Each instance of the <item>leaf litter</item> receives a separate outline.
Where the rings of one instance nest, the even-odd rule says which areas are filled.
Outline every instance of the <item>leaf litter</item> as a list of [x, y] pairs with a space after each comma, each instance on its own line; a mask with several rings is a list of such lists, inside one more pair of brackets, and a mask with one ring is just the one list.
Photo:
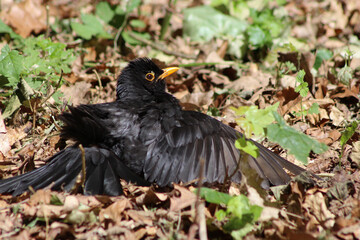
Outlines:
[[[285, 239], [360, 239], [360, 213], [359, 134], [358, 130], [342, 144], [340, 139], [349, 122], [359, 120], [359, 59], [357, 55], [359, 40], [352, 36], [359, 36], [359, 8], [356, 0], [345, 1], [328, 0], [324, 1], [288, 1], [285, 7], [294, 25], [290, 30], [293, 37], [307, 39], [306, 44], [298, 42], [296, 48], [302, 49], [300, 57], [297, 53], [282, 53], [278, 59], [267, 59], [262, 65], [256, 61], [244, 63], [242, 67], [227, 64], [232, 54], [250, 59], [257, 59], [250, 53], [227, 48], [230, 44], [242, 47], [241, 39], [229, 39], [230, 34], [221, 39], [211, 39], [205, 44], [194, 43], [179, 33], [183, 30], [184, 9], [190, 7], [180, 1], [172, 9], [164, 8], [168, 2], [163, 0], [163, 5], [146, 2], [139, 7], [145, 14], [129, 13], [129, 19], [141, 20], [146, 26], [127, 26], [126, 31], [132, 30], [149, 34], [154, 45], [150, 46], [144, 41], [135, 46], [126, 41], [121, 44], [121, 56], [113, 47], [113, 41], [92, 39], [82, 46], [83, 40], [65, 31], [59, 31], [53, 38], [80, 52], [69, 74], [63, 77], [67, 83], [62, 86], [65, 93], [64, 102], [73, 104], [106, 102], [114, 100], [115, 80], [125, 62], [135, 57], [148, 56], [157, 58], [168, 65], [179, 64], [190, 64], [168, 81], [168, 90], [180, 99], [183, 105], [206, 112], [212, 107], [219, 109], [215, 116], [235, 127], [236, 121], [229, 112], [229, 106], [258, 105], [261, 109], [280, 101], [279, 111], [290, 125], [324, 143], [330, 148], [327, 152], [320, 154], [311, 152], [307, 169], [324, 177], [316, 184], [297, 177], [283, 189], [266, 196], [264, 215], [258, 221], [258, 227], [247, 234], [246, 239], [262, 238]], [[51, 238], [74, 239], [98, 239], [111, 238], [128, 239], [187, 238], [196, 219], [195, 213], [197, 197], [191, 185], [184, 184], [176, 185], [172, 188], [139, 187], [123, 182], [125, 195], [116, 197], [100, 196], [87, 196], [52, 191], [45, 189], [15, 197], [0, 195], [0, 238], [46, 239]], [[9, 119], [0, 118], [1, 128], [0, 177], [5, 178], [41, 166], [48, 158], [65, 145], [58, 136], [59, 126], [56, 116], [63, 110], [48, 104], [47, 108], [37, 113], [23, 107]], [[2, 5], [1, 20], [12, 28], [15, 34], [25, 37], [46, 32], [46, 9], [38, 0], [28, 0]], [[95, 4], [90, 1], [65, 4], [60, 1], [49, 1], [50, 24], [54, 24], [57, 19], [75, 18], [82, 24], [81, 13], [92, 14], [95, 10]], [[224, 206], [206, 203], [205, 210], [209, 238], [230, 237], [216, 222], [215, 212]], [[163, 20], [166, 11], [173, 11], [172, 23], [166, 39], [167, 55], [158, 44], [161, 27], [158, 22]], [[307, 73], [304, 80], [311, 90], [303, 100], [296, 91], [296, 72], [301, 69]], [[322, 59], [316, 75], [312, 70], [316, 57], [316, 45], [334, 52], [334, 56]], [[277, 65], [292, 62], [296, 67], [281, 79]], [[306, 115], [305, 122], [295, 113], [311, 107], [316, 102], [320, 112]], [[221, 183], [212, 187], [237, 196], [240, 192], [239, 186], [232, 186], [225, 188]], [[261, 205], [262, 198], [248, 190], [249, 198], [253, 203]], [[354, 54], [349, 65], [351, 72], [344, 68], [348, 50]], [[221, 91], [232, 88], [241, 91], [240, 97], [232, 92]], [[190, 65], [195, 62], [220, 62], [208, 65]], [[286, 153], [281, 152], [282, 157], [294, 159]], [[14, 15], [23, 17], [20, 25]], [[36, 116], [35, 125], [29, 116]], [[108, 1], [115, 5], [122, 5], [115, 1]], [[55, 30], [64, 26], [54, 25]], [[0, 45], [3, 46], [6, 39], [2, 39]], [[196, 60], [184, 56], [196, 56]], [[101, 30], [92, 34], [102, 34]], [[273, 146], [276, 152], [279, 146]]]

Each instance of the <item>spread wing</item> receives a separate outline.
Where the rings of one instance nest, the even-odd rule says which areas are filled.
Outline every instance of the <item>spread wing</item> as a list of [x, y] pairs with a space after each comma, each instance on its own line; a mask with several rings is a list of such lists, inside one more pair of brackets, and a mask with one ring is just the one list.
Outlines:
[[256, 159], [249, 157], [241, 157], [241, 153], [234, 145], [235, 141], [241, 134], [232, 128], [204, 114], [191, 111], [183, 111], [181, 117], [175, 119], [172, 127], [165, 134], [161, 134], [158, 139], [149, 146], [144, 166], [144, 175], [146, 180], [150, 182], [156, 182], [158, 185], [163, 186], [179, 182], [188, 182], [193, 180], [199, 178], [200, 162], [200, 158], [204, 159], [204, 166], [203, 181], [208, 183], [217, 182], [223, 182], [226, 175], [229, 176], [236, 171], [231, 180], [237, 182], [241, 182], [242, 174], [239, 169], [244, 171], [243, 165], [249, 166], [256, 171], [256, 173], [266, 181], [266, 186], [273, 185], [279, 185], [287, 183], [290, 179], [289, 175], [283, 170], [283, 166], [298, 175], [303, 169], [283, 159], [260, 144], [256, 143], [259, 148], [260, 156]]

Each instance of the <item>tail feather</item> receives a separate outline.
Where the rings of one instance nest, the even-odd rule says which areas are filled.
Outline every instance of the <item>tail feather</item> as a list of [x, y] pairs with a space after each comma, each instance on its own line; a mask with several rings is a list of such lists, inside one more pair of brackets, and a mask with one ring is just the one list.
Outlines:
[[[52, 190], [62, 190], [71, 191], [82, 168], [81, 152], [78, 147], [74, 146], [63, 150], [58, 153], [51, 158], [49, 163], [33, 171], [24, 174], [0, 181], [0, 193], [10, 193], [15, 196], [28, 191], [30, 186], [36, 190], [50, 186]], [[86, 176], [84, 194], [90, 195], [99, 194], [103, 194], [115, 196], [122, 194], [122, 188], [120, 182], [120, 178], [142, 185], [149, 185], [146, 181], [132, 171], [125, 165], [121, 161], [114, 153], [106, 149], [94, 147], [85, 147], [86, 171]]]

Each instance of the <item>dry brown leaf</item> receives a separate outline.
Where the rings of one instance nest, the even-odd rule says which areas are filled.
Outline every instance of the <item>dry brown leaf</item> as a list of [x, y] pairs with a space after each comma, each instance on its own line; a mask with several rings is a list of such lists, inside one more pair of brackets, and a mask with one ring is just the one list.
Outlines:
[[339, 84], [339, 86], [330, 93], [330, 97], [334, 99], [335, 98], [353, 98], [358, 102], [359, 100], [359, 96], [358, 98], [357, 94], [350, 90], [345, 86], [341, 84]]
[[101, 222], [106, 221], [104, 220], [109, 219], [115, 222], [120, 222], [122, 219], [123, 214], [124, 210], [131, 207], [130, 201], [127, 198], [123, 197], [122, 198], [118, 200], [114, 203], [112, 204], [108, 207], [104, 209], [101, 209], [99, 216]]
[[154, 217], [155, 217], [154, 212], [146, 211], [128, 210], [127, 212], [126, 210], [126, 215], [127, 215], [131, 218], [136, 222], [142, 224], [148, 225], [151, 226], [153, 225], [153, 221]]
[[332, 121], [332, 124], [336, 126], [339, 126], [344, 124], [345, 117], [343, 112], [340, 111], [337, 107], [333, 106], [331, 107], [331, 111], [329, 115], [329, 116]]
[[48, 219], [58, 218], [61, 216], [62, 212], [63, 206], [52, 205], [40, 204], [36, 206], [31, 206], [27, 204], [23, 204], [21, 207], [22, 207], [22, 212], [27, 216], [37, 217], [42, 218], [50, 218]]
[[[310, 70], [313, 65], [315, 58], [315, 57], [312, 53], [308, 52], [304, 53], [301, 53], [300, 62], [300, 67], [296, 70], [301, 70], [301, 69], [305, 71], [304, 81], [308, 83], [308, 86], [311, 92], [313, 92], [313, 76]], [[279, 56], [278, 59], [280, 62], [284, 62], [284, 63], [288, 61], [292, 62], [295, 66], [299, 66], [298, 53], [299, 52], [294, 52], [284, 53], [278, 52]]]
[[7, 134], [9, 141], [10, 145], [12, 145], [17, 141], [19, 141], [26, 137], [28, 132], [30, 131], [32, 127], [32, 123], [30, 121], [26, 123], [26, 124], [16, 128], [8, 128], [7, 131], [8, 132]]
[[335, 215], [329, 211], [326, 205], [324, 195], [320, 192], [316, 192], [315, 194], [311, 194], [306, 196], [304, 203], [302, 206], [304, 208], [314, 216], [315, 216], [317, 220], [323, 223], [328, 229], [332, 228], [335, 222]]
[[350, 155], [351, 160], [359, 167], [360, 165], [360, 141], [357, 141], [353, 143], [353, 146], [352, 151]]
[[356, 224], [342, 228], [336, 235], [342, 239], [360, 239], [360, 223], [358, 223]]
[[80, 205], [79, 200], [74, 196], [67, 196], [65, 199], [63, 207], [63, 211], [66, 212], [70, 212], [75, 209], [79, 209], [78, 208]]
[[25, 38], [29, 36], [33, 32], [37, 34], [46, 29], [46, 9], [41, 0], [28, 0], [13, 4], [7, 12], [3, 12], [0, 16], [3, 21], [8, 25], [13, 27], [16, 33]]
[[334, 130], [324, 131], [323, 129], [317, 128], [306, 129], [306, 134], [311, 136], [318, 140], [319, 141], [328, 145], [330, 145], [336, 141], [341, 137], [341, 133], [337, 130], [336, 129]]
[[182, 187], [176, 184], [174, 184], [174, 188], [173, 195], [170, 199], [170, 211], [179, 211], [185, 208], [190, 206], [195, 203], [197, 198], [195, 194], [184, 187]]
[[31, 206], [35, 206], [41, 204], [50, 204], [51, 197], [52, 193], [51, 190], [47, 189], [39, 189], [41, 190], [37, 190], [30, 198], [28, 202], [29, 205]]
[[272, 75], [259, 70], [257, 64], [250, 64], [249, 73], [246, 75], [242, 76], [238, 79], [226, 85], [226, 88], [232, 89], [236, 91], [237, 92], [241, 90], [248, 91], [254, 91], [260, 88], [264, 88], [269, 85]]
[[138, 205], [149, 205], [147, 204], [155, 205], [165, 201], [169, 199], [168, 194], [164, 193], [157, 193], [152, 189], [154, 188], [147, 188], [147, 191], [143, 194], [136, 198], [136, 200], [135, 200]]
[[106, 232], [108, 237], [113, 238], [115, 237], [112, 235], [124, 235], [124, 237], [122, 238], [118, 238], [121, 239], [131, 240], [135, 240], [137, 239], [135, 234], [131, 231], [129, 230], [125, 227], [115, 225], [115, 226], [108, 228], [108, 230]]
[[81, 104], [85, 104], [88, 103], [88, 100], [84, 97], [85, 95], [89, 90], [91, 86], [91, 84], [84, 81], [80, 81], [78, 82], [77, 82], [73, 85], [69, 86], [69, 87], [65, 85], [65, 84], [61, 86], [60, 90], [64, 93], [64, 96], [65, 100], [70, 102], [74, 105], [76, 106]]
[[212, 98], [214, 94], [214, 92], [213, 91], [210, 91], [206, 92], [197, 92], [186, 95], [179, 100], [183, 103], [190, 103], [195, 105], [199, 107], [203, 107], [207, 108], [212, 102]]
[[53, 222], [50, 226], [49, 233], [48, 237], [52, 239], [65, 238], [69, 238], [69, 234], [72, 235], [73, 235], [73, 231], [71, 227], [67, 224], [58, 222]]

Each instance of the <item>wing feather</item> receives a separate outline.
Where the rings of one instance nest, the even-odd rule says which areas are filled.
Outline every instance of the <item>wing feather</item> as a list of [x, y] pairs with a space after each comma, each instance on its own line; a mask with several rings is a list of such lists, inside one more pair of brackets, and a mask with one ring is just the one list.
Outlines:
[[[256, 143], [259, 148], [260, 155], [257, 159], [250, 157], [242, 157], [239, 150], [235, 148], [234, 142], [241, 134], [232, 128], [206, 115], [197, 112], [187, 111], [181, 111], [182, 115], [175, 119], [176, 125], [171, 128], [167, 127], [168, 132], [165, 134], [160, 134], [158, 138], [149, 146], [143, 169], [145, 179], [151, 182], [157, 182], [158, 185], [164, 186], [179, 182], [187, 182], [199, 178], [200, 160], [202, 157], [205, 161], [204, 170], [204, 182], [220, 182], [224, 181], [226, 175], [231, 175], [238, 167], [238, 160], [242, 166], [247, 161], [246, 166], [248, 165], [255, 170], [255, 173], [266, 181], [266, 186], [271, 184], [278, 185], [287, 183], [290, 179], [283, 167], [287, 168], [295, 173], [303, 172], [303, 169], [283, 159], [261, 145]], [[231, 181], [240, 182], [242, 178], [242, 174], [239, 169], [232, 177]]]

